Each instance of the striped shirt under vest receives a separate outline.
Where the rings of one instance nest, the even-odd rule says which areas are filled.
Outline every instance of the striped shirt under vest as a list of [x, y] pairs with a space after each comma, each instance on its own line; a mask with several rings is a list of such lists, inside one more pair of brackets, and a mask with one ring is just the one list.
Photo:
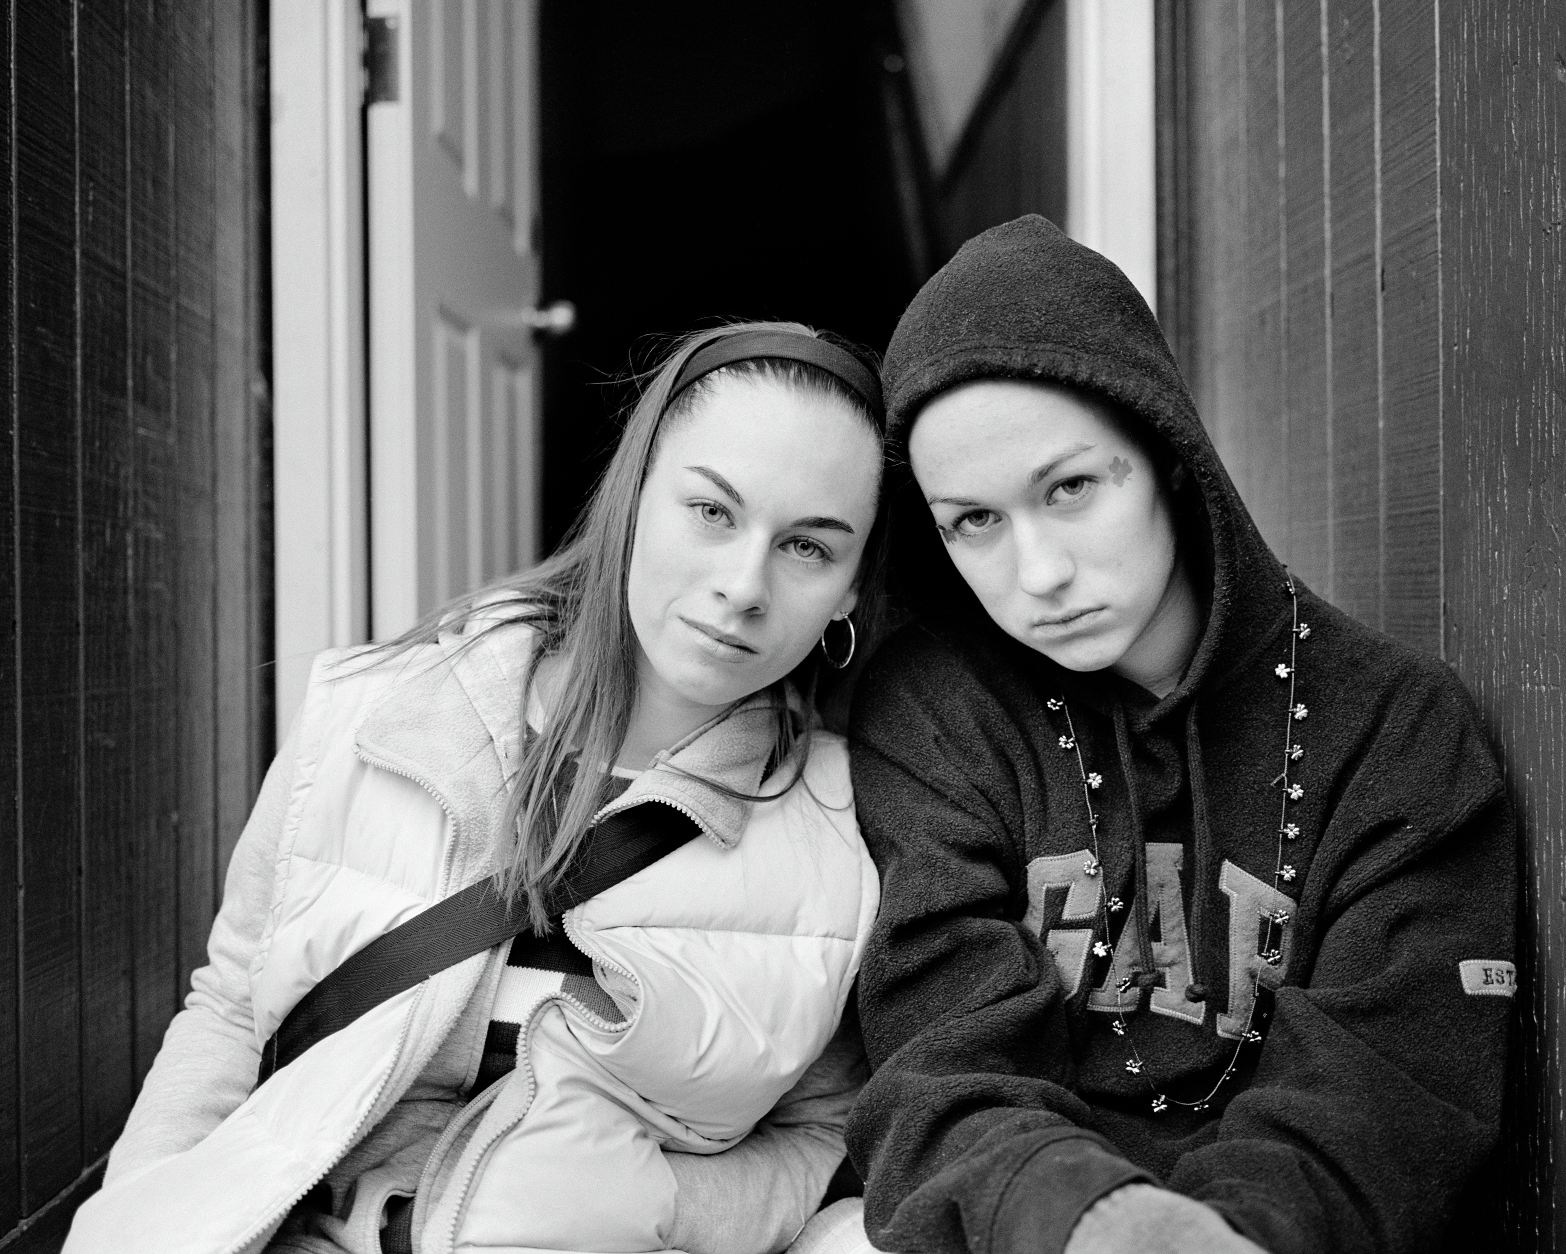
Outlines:
[[[625, 1021], [618, 1006], [596, 981], [591, 960], [568, 939], [561, 916], [553, 917], [548, 937], [540, 937], [528, 930], [513, 939], [498, 985], [485, 1040], [482, 1060], [472, 1091], [475, 1095], [515, 1069], [519, 1032], [541, 1000], [562, 994], [579, 1003], [584, 1009], [612, 1024]], [[618, 797], [636, 776], [616, 767], [608, 780], [603, 805]]]

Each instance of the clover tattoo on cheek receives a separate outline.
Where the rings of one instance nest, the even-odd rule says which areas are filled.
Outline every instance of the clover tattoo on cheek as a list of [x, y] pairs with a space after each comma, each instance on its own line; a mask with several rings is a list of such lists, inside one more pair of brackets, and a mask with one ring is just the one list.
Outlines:
[[1129, 462], [1117, 456], [1111, 462], [1108, 469], [1115, 487], [1123, 486], [1126, 479], [1132, 472], [1133, 467]]

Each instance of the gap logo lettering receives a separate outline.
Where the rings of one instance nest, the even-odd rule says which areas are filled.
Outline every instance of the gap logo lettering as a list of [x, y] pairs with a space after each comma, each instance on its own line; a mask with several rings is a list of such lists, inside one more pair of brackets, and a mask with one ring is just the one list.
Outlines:
[[[1274, 988], [1289, 958], [1294, 935], [1293, 900], [1226, 859], [1220, 869], [1218, 886], [1229, 905], [1227, 1008], [1215, 1017], [1218, 1036], [1239, 1040], [1250, 1020], [1257, 980]], [[1056, 961], [1066, 996], [1075, 996], [1090, 977], [1092, 948], [1103, 913], [1104, 886], [1102, 873], [1088, 875], [1091, 852], [1086, 850], [1037, 858], [1028, 865], [1028, 909], [1023, 923], [1038, 933]], [[1178, 843], [1147, 844], [1148, 909], [1154, 962], [1161, 982], [1151, 990], [1150, 1011], [1199, 1025], [1205, 1021], [1205, 1003], [1188, 1001], [1184, 995], [1192, 977], [1181, 880], [1185, 849]], [[1134, 903], [1129, 901], [1109, 969], [1088, 994], [1089, 1009], [1115, 1014], [1118, 1004], [1116, 985], [1135, 970], [1141, 948], [1140, 919]], [[1268, 920], [1279, 912], [1289, 913], [1287, 921], [1272, 930], [1283, 934], [1276, 963], [1262, 953]], [[1464, 963], [1465, 989], [1470, 980]]]

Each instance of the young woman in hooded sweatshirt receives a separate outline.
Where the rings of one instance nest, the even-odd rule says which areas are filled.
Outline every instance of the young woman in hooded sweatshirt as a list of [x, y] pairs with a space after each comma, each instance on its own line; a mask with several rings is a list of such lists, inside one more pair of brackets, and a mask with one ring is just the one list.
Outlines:
[[894, 549], [927, 611], [878, 652], [857, 689], [850, 735], [859, 818], [882, 875], [882, 908], [861, 975], [860, 1013], [873, 1073], [849, 1120], [850, 1153], [866, 1180], [865, 1229], [876, 1248], [926, 1254], [1387, 1253], [1436, 1249], [1461, 1189], [1495, 1146], [1513, 987], [1514, 830], [1499, 772], [1470, 698], [1448, 668], [1367, 628], [1316, 596], [1269, 552], [1214, 451], [1151, 312], [1117, 267], [1035, 215], [975, 237], [923, 288], [901, 320], [884, 361], [890, 432], [917, 480], [916, 512], [894, 524]]
[[[857, 831], [845, 744], [818, 725], [818, 680], [848, 662], [879, 577], [882, 416], [877, 375], [861, 357], [794, 324], [746, 324], [689, 336], [650, 378], [582, 524], [558, 555], [388, 647], [326, 654], [234, 855], [209, 950], [110, 1158], [103, 1190], [80, 1208], [65, 1248], [72, 1254], [222, 1254], [266, 1250], [314, 1254], [542, 1250], [763, 1254], [783, 1248], [817, 1207], [843, 1154], [842, 1125], [864, 1069], [855, 1034], [836, 1034], [875, 911], [878, 880]], [[528, 929], [390, 997], [257, 1080], [264, 1047], [296, 1004], [343, 961], [430, 906], [497, 873], [527, 903]], [[683, 829], [687, 842], [561, 913], [551, 906], [581, 866], [623, 860], [645, 826]]]

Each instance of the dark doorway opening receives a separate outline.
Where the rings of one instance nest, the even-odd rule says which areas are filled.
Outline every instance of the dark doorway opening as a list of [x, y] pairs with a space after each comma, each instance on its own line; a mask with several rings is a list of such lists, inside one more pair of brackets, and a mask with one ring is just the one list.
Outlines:
[[672, 1], [654, 6], [627, 0], [542, 0], [540, 20], [543, 297], [577, 304], [577, 329], [547, 350], [544, 391], [544, 536], [547, 549], [556, 547], [604, 467], [629, 390], [616, 384], [634, 362], [644, 365], [658, 335], [672, 335], [724, 318], [787, 318], [837, 332], [880, 350], [924, 274], [916, 220], [909, 229], [907, 148], [900, 58], [889, 0]]

